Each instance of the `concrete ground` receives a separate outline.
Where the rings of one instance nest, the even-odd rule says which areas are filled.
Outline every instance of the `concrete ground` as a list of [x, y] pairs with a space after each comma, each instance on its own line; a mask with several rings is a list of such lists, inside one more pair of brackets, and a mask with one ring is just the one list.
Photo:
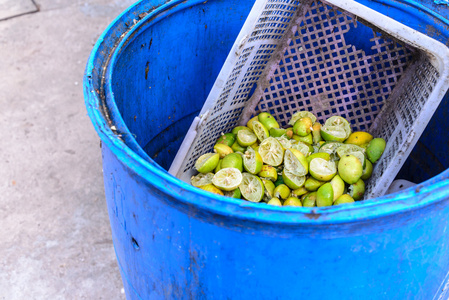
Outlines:
[[86, 61], [94, 44], [101, 33], [113, 19], [135, 1], [131, 0], [33, 0], [0, 0], [0, 121], [0, 226], [0, 299], [125, 299], [123, 287], [114, 252], [104, 194], [99, 139], [87, 115], [84, 105], [82, 79]]

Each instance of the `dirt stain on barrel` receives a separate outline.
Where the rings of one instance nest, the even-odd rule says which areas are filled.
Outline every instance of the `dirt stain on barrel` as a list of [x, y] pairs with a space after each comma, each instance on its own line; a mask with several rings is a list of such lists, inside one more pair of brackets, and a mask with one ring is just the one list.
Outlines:
[[189, 267], [189, 271], [191, 275], [191, 278], [189, 284], [194, 287], [196, 287], [196, 289], [194, 290], [190, 290], [190, 299], [198, 299], [199, 294], [204, 295], [205, 295], [205, 293], [203, 289], [203, 285], [199, 277], [200, 270], [201, 271], [204, 267], [204, 258], [201, 258], [197, 251], [190, 248], [189, 253], [189, 258], [190, 262]]
[[320, 214], [318, 214], [313, 211], [310, 213], [306, 213], [305, 215], [307, 218], [315, 220], [319, 218], [320, 216]]
[[149, 67], [149, 63], [147, 60], [145, 71], [145, 80], [149, 79], [148, 78]]

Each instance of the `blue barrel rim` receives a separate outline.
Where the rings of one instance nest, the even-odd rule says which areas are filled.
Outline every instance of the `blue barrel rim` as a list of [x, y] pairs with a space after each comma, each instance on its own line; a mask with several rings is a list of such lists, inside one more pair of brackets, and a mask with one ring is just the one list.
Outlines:
[[[145, 181], [147, 185], [155, 187], [177, 201], [203, 209], [213, 213], [264, 223], [278, 223], [288, 225], [303, 224], [318, 225], [356, 222], [419, 209], [449, 198], [449, 169], [434, 177], [415, 186], [396, 193], [341, 206], [305, 208], [301, 207], [274, 207], [263, 204], [216, 195], [194, 187], [174, 177], [149, 158], [132, 137], [118, 111], [108, 111], [112, 114], [108, 117], [105, 111], [111, 109], [105, 101], [106, 95], [94, 90], [93, 77], [95, 66], [95, 59], [99, 53], [101, 47], [112, 35], [118, 24], [126, 20], [131, 21], [126, 17], [138, 14], [140, 8], [145, 9], [142, 0], [132, 5], [114, 20], [102, 34], [94, 46], [87, 63], [84, 78], [84, 93], [87, 112], [103, 144], [108, 147], [120, 162]], [[175, 0], [164, 4], [150, 11], [141, 11], [147, 14], [124, 32], [117, 41], [113, 42], [114, 47], [108, 57], [98, 69], [113, 70], [112, 60], [122, 50], [118, 45], [126, 45], [142, 25], [149, 21], [155, 21], [163, 13], [182, 4], [178, 9], [199, 4], [205, 2], [196, 0], [189, 1]], [[413, 1], [405, 0], [398, 2], [383, 0], [382, 3], [387, 3], [392, 6], [419, 4]], [[127, 134], [120, 136], [112, 124]], [[208, 198], [213, 201], [203, 201]], [[102, 77], [106, 74], [102, 71]]]

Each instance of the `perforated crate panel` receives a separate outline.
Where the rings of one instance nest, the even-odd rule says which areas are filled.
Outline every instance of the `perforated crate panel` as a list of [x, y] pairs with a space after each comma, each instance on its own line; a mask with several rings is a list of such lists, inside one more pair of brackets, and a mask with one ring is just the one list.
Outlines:
[[191, 176], [196, 174], [194, 163], [199, 156], [212, 150], [217, 137], [238, 125], [244, 125], [254, 114], [268, 110], [284, 128], [294, 112], [307, 110], [315, 114], [322, 125], [329, 116], [340, 115], [349, 120], [353, 131], [367, 131], [376, 137], [383, 137], [387, 142], [387, 147], [380, 161], [375, 165], [372, 178], [366, 182], [366, 199], [382, 195], [386, 191], [418, 139], [447, 89], [447, 72], [445, 67], [448, 49], [443, 45], [355, 2], [333, 1], [299, 1], [263, 0], [256, 3], [228, 57], [206, 102], [199, 117], [194, 122], [169, 172], [188, 183]]

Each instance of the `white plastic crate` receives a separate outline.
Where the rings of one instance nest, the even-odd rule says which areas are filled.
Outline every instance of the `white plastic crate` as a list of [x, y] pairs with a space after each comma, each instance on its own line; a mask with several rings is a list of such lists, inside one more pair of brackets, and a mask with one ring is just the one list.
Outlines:
[[387, 146], [381, 160], [375, 165], [372, 177], [367, 183], [365, 199], [380, 196], [385, 193], [422, 133], [448, 88], [448, 65], [449, 49], [439, 42], [356, 2], [343, 0], [319, 1], [257, 0], [240, 33], [199, 115], [193, 122], [168, 172], [189, 183], [191, 176], [197, 174], [193, 164], [201, 154], [212, 151], [214, 143], [221, 133], [228, 132], [235, 126], [245, 124], [254, 115], [262, 111], [269, 111], [284, 127], [295, 111], [308, 110], [315, 114], [322, 125], [331, 115], [340, 115], [350, 121], [353, 131], [362, 130], [387, 140]]

